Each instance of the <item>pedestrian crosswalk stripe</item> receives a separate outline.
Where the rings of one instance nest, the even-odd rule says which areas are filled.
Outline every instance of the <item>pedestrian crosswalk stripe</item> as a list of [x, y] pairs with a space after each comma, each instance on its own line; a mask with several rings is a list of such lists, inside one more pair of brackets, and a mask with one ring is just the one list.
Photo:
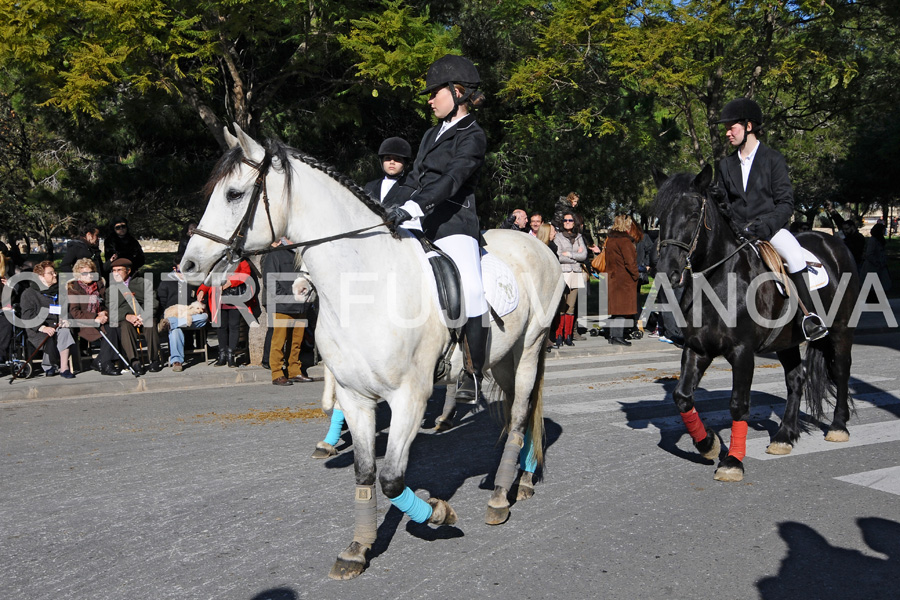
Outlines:
[[900, 466], [886, 468], [844, 476], [834, 478], [845, 482], [867, 487], [897, 495], [900, 495]]
[[[849, 448], [874, 444], [900, 441], [900, 420], [856, 425], [849, 424], [850, 441], [838, 443], [825, 441], [824, 435], [816, 434], [802, 437], [799, 443], [794, 446], [789, 456], [795, 456]], [[781, 458], [780, 456], [766, 454], [765, 449], [770, 440], [766, 438], [757, 438], [747, 441], [747, 456], [760, 460], [767, 460]]]

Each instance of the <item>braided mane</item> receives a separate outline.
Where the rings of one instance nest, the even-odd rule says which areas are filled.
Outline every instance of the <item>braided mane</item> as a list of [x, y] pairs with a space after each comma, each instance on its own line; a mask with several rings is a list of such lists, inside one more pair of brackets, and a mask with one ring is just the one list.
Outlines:
[[[354, 181], [330, 165], [283, 143], [277, 140], [267, 139], [264, 145], [268, 152], [279, 159], [283, 165], [287, 163], [289, 158], [294, 158], [324, 173], [343, 186], [381, 219], [386, 220], [386, 210], [380, 203], [374, 200]], [[204, 197], [208, 199], [219, 181], [228, 176], [240, 165], [244, 155], [240, 147], [235, 147], [228, 150], [217, 162], [209, 179], [203, 189]], [[286, 188], [289, 192], [291, 185], [291, 169], [285, 169]]]

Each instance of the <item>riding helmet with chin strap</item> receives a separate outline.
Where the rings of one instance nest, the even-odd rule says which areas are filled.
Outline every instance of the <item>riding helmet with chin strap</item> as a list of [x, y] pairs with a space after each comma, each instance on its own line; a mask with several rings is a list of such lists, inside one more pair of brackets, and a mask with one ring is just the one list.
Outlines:
[[[450, 91], [454, 101], [454, 109], [443, 119], [449, 122], [456, 114], [460, 105], [466, 103], [479, 88], [481, 81], [479, 74], [474, 64], [464, 57], [456, 55], [447, 55], [435, 61], [429, 68], [426, 75], [426, 87], [420, 94], [430, 94], [443, 87], [447, 87]], [[455, 92], [454, 85], [461, 85], [464, 89], [464, 93], [458, 97]]]
[[747, 126], [747, 122], [752, 122], [754, 126], [753, 133], [758, 134], [763, 122], [763, 114], [759, 105], [753, 99], [742, 97], [733, 100], [727, 103], [723, 109], [719, 119], [716, 123], [721, 124], [739, 122], [743, 124], [744, 130], [744, 139], [746, 142]]
[[391, 137], [384, 140], [380, 146], [378, 152], [378, 156], [381, 158], [388, 155], [396, 156], [404, 158], [408, 161], [412, 157], [412, 152], [410, 144], [402, 138], [398, 137]]

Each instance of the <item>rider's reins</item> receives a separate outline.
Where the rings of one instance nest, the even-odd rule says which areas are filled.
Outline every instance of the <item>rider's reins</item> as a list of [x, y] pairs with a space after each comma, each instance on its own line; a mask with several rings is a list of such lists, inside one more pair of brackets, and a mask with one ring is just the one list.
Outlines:
[[252, 226], [259, 200], [262, 196], [273, 241], [276, 237], [272, 221], [266, 185], [266, 176], [272, 161], [272, 154], [266, 151], [261, 162], [256, 163], [246, 158], [240, 160], [258, 171], [254, 184], [253, 191], [244, 216], [230, 237], [226, 239], [210, 232], [196, 228], [194, 233], [228, 247], [220, 260], [224, 259], [229, 263], [233, 264], [238, 262], [246, 256], [263, 255], [278, 250], [289, 250], [302, 247], [307, 247], [353, 236], [383, 225], [389, 225], [390, 221], [385, 221], [369, 226], [338, 234], [312, 240], [274, 247], [270, 245], [262, 249], [249, 251], [244, 249], [247, 233]]
[[[691, 261], [691, 257], [696, 249], [701, 230], [705, 227], [708, 232], [712, 229], [707, 222], [707, 198], [702, 195], [702, 202], [697, 226], [692, 236], [690, 245], [675, 239], [668, 239], [660, 240], [657, 245], [657, 252], [665, 246], [670, 245], [680, 248], [686, 251], [687, 253], [684, 271], [691, 271], [692, 278], [697, 278], [702, 276], [713, 270], [723, 264], [745, 247], [750, 246], [752, 242], [749, 240], [745, 240], [732, 251], [723, 258], [710, 266], [698, 272], [694, 272]], [[695, 197], [700, 195], [698, 194], [682, 193], [682, 197], [690, 196]]]

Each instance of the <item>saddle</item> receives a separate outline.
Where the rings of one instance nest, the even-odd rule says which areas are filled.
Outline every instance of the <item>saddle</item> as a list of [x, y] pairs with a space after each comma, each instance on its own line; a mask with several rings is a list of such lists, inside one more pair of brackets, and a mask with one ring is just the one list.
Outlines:
[[[782, 258], [775, 249], [768, 241], [758, 240], [754, 246], [758, 254], [767, 268], [777, 275], [779, 292], [785, 297], [790, 297], [790, 287], [787, 283], [787, 276], [786, 265]], [[811, 252], [803, 247], [804, 256], [809, 274], [809, 285], [811, 291], [827, 286], [829, 280], [827, 272], [818, 258]]]

